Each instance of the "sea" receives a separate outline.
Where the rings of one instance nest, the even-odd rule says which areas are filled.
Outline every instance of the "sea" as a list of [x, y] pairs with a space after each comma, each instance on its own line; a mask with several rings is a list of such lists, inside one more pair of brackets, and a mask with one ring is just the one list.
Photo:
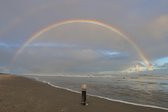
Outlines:
[[80, 92], [81, 90], [81, 84], [86, 84], [87, 86], [87, 94], [107, 99], [114, 101], [125, 102], [132, 104], [162, 108], [168, 109], [168, 75], [166, 74], [159, 75], [157, 74], [84, 74], [80, 75], [74, 74], [56, 74], [52, 75], [32, 74], [26, 74], [25, 77], [36, 79], [36, 80], [44, 82], [54, 86], [62, 88], [76, 92]]

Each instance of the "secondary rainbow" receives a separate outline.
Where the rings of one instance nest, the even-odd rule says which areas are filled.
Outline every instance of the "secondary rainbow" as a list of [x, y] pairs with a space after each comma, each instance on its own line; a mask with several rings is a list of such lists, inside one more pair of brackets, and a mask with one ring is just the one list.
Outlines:
[[29, 38], [28, 39], [21, 47], [21, 48], [18, 49], [12, 60], [12, 64], [13, 63], [15, 62], [17, 58], [26, 47], [33, 41], [38, 38], [40, 38], [40, 34], [41, 35], [50, 30], [54, 28], [55, 28], [65, 25], [79, 23], [84, 23], [96, 25], [104, 28], [113, 32], [114, 32], [120, 36], [124, 39], [128, 41], [136, 51], [137, 52], [139, 56], [147, 67], [150, 67], [150, 64], [146, 57], [140, 48], [136, 45], [134, 41], [133, 41], [127, 36], [119, 30], [116, 28], [112, 26], [96, 20], [86, 20], [79, 19], [75, 20], [70, 20], [58, 22], [54, 24], [48, 26], [37, 32]]

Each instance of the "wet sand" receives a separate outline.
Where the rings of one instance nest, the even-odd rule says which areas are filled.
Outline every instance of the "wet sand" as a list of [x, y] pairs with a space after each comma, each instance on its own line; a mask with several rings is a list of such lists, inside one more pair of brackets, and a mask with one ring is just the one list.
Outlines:
[[88, 96], [87, 100], [89, 105], [87, 106], [82, 106], [80, 103], [80, 94], [72, 92], [62, 89], [56, 88], [44, 83], [36, 81], [32, 79], [28, 79], [23, 77], [14, 76], [12, 75], [0, 74], [0, 112], [168, 112], [168, 110], [165, 110], [147, 107], [138, 106], [116, 102], [110, 101], [96, 97]]

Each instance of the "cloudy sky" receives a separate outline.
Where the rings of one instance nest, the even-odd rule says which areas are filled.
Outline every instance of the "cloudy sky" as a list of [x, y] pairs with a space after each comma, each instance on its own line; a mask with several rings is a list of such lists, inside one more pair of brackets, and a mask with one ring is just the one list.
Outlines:
[[119, 35], [115, 33], [97, 25], [86, 23], [80, 23], [68, 24], [55, 28], [53, 28], [42, 34], [36, 39], [29, 43], [15, 59], [13, 59], [19, 49], [32, 35], [41, 30], [47, 26], [58, 23], [61, 21], [76, 20], [95, 20], [114, 27], [126, 34], [128, 38], [134, 42], [134, 43], [143, 53], [148, 61], [156, 68], [168, 69], [168, 0], [0, 0], [0, 72], [25, 73], [42, 73], [46, 74], [65, 73], [85, 73], [92, 72], [115, 71], [120, 71], [128, 68], [133, 67], [137, 64], [144, 67], [144, 64], [136, 49], [131, 45], [129, 41], [123, 38]]

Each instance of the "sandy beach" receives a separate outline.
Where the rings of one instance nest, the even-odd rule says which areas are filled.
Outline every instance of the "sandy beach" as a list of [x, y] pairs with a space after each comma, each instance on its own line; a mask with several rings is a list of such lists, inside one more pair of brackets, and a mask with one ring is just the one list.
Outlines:
[[0, 112], [168, 112], [167, 110], [165, 110], [154, 108], [138, 106], [127, 104], [122, 103], [118, 102], [114, 102], [99, 98], [90, 96], [89, 95], [87, 99], [88, 103], [88, 106], [84, 106], [80, 104], [80, 98], [81, 98], [80, 94], [72, 92], [62, 89], [56, 88], [44, 83], [36, 81], [35, 80], [17, 76], [4, 74], [0, 74]]

